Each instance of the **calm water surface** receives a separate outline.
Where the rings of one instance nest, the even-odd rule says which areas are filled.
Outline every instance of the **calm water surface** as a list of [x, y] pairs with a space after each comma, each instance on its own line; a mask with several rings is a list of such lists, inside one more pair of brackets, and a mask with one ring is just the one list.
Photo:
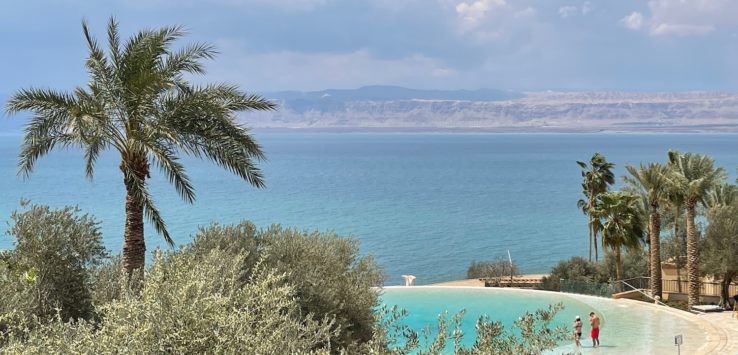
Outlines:
[[[506, 256], [508, 248], [523, 272], [545, 272], [560, 259], [587, 253], [586, 219], [575, 206], [580, 194], [580, 172], [574, 160], [586, 160], [597, 150], [618, 165], [617, 172], [623, 174], [623, 164], [637, 164], [643, 161], [663, 161], [669, 148], [710, 154], [733, 175], [738, 164], [738, 135], [705, 135], [549, 134], [329, 133], [257, 132], [256, 136], [263, 145], [269, 160], [261, 165], [265, 173], [268, 187], [262, 190], [254, 189], [210, 163], [192, 159], [184, 159], [199, 196], [195, 205], [184, 204], [160, 174], [153, 174], [152, 191], [176, 241], [181, 244], [188, 241], [198, 228], [211, 222], [232, 223], [248, 218], [261, 227], [274, 223], [306, 229], [331, 230], [360, 239], [363, 253], [373, 254], [386, 269], [389, 284], [401, 283], [401, 274], [415, 274], [420, 284], [463, 277], [470, 261]], [[116, 155], [110, 152], [101, 157], [94, 181], [85, 180], [82, 153], [75, 151], [57, 152], [41, 160], [30, 179], [24, 180], [16, 176], [19, 135], [0, 135], [0, 220], [6, 221], [22, 197], [53, 206], [75, 205], [101, 219], [106, 246], [118, 252], [122, 243], [124, 189]], [[148, 250], [166, 246], [162, 238], [148, 230], [147, 236]], [[13, 239], [4, 235], [0, 240], [0, 248], [11, 248]]]
[[[676, 354], [673, 336], [682, 334], [685, 342], [681, 349], [681, 354], [695, 354], [703, 344], [708, 334], [696, 324], [680, 315], [658, 311], [649, 304], [559, 293], [493, 288], [444, 288], [400, 287], [384, 289], [381, 301], [388, 306], [397, 306], [407, 311], [409, 315], [400, 322], [420, 333], [429, 325], [431, 340], [437, 333], [437, 316], [445, 311], [448, 319], [459, 311], [465, 312], [460, 325], [464, 335], [462, 343], [467, 346], [473, 345], [476, 333], [475, 326], [480, 316], [486, 315], [492, 320], [502, 322], [506, 329], [513, 330], [515, 321], [527, 312], [532, 313], [539, 309], [547, 309], [550, 304], [561, 303], [564, 307], [553, 320], [551, 327], [563, 325], [572, 330], [573, 319], [578, 315], [583, 319], [582, 354]], [[601, 319], [600, 347], [596, 349], [591, 348], [590, 328], [588, 318], [589, 312], [596, 312]], [[565, 341], [553, 354], [576, 354], [577, 350], [572, 341]], [[450, 345], [446, 353], [453, 353]]]

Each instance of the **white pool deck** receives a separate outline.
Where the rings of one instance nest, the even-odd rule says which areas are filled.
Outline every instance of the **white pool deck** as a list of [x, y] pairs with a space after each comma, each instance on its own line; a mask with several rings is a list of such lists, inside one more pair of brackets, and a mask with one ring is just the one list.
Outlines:
[[[704, 330], [707, 336], [704, 342], [697, 351], [692, 353], [698, 355], [706, 354], [738, 355], [738, 319], [731, 316], [732, 312], [728, 311], [715, 313], [695, 314], [689, 313], [681, 310], [634, 300], [624, 299], [612, 299], [612, 302], [627, 303], [629, 307], [643, 307], [650, 310], [655, 310], [661, 312], [666, 312], [678, 317], [691, 321]], [[460, 282], [458, 283], [450, 283], [438, 284], [431, 286], [410, 286], [408, 287], [431, 288], [475, 288], [480, 286], [470, 284], [469, 282]], [[553, 292], [551, 291], [525, 290], [519, 290], [522, 292]], [[388, 288], [403, 288], [406, 286], [391, 286]], [[593, 296], [586, 296], [582, 295], [582, 297], [595, 297]]]
[[731, 318], [732, 312], [728, 311], [717, 313], [709, 313], [701, 315], [697, 315], [697, 321], [710, 324], [715, 329], [713, 338], [707, 341], [714, 345], [712, 352], [706, 352], [703, 354], [721, 354], [738, 355], [738, 318], [732, 317]]

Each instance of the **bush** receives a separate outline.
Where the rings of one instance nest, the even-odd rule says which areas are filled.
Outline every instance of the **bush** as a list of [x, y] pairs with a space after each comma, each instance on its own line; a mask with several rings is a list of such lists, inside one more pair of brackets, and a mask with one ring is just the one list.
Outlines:
[[92, 285], [92, 300], [93, 306], [98, 307], [107, 303], [111, 302], [120, 298], [122, 293], [126, 289], [127, 279], [122, 263], [122, 257], [118, 255], [110, 258], [104, 263], [100, 265], [96, 265], [91, 271]]
[[[621, 261], [623, 270], [623, 279], [625, 280], [640, 277], [647, 277], [650, 275], [648, 250], [644, 248], [634, 250], [626, 250], [622, 255]], [[609, 280], [616, 280], [615, 259], [613, 252], [607, 251], [602, 263], [603, 272]]]
[[302, 316], [293, 287], [285, 283], [284, 277], [259, 267], [255, 268], [249, 282], [244, 283], [244, 255], [236, 256], [221, 250], [214, 250], [196, 259], [185, 253], [157, 254], [146, 275], [143, 291], [139, 294], [124, 292], [118, 300], [99, 307], [103, 322], [100, 326], [86, 322], [71, 323], [59, 320], [24, 335], [25, 340], [12, 336], [3, 351], [10, 353], [32, 354], [43, 353], [179, 353], [188, 354], [211, 353], [293, 354], [302, 353], [328, 353], [327, 343], [333, 333], [331, 320]]
[[212, 225], [199, 231], [186, 251], [196, 256], [215, 249], [223, 250], [232, 256], [247, 253], [252, 255], [244, 265], [246, 270], [245, 277], [250, 276], [257, 260], [261, 260], [261, 266], [286, 274], [285, 282], [294, 285], [298, 303], [304, 314], [312, 314], [319, 318], [329, 317], [334, 320], [335, 335], [330, 339], [332, 348], [353, 349], [358, 344], [371, 340], [374, 321], [374, 308], [378, 302], [378, 294], [372, 288], [383, 284], [383, 273], [371, 257], [360, 257], [358, 241], [331, 233], [306, 232], [274, 226], [258, 231], [249, 221], [232, 226]]
[[12, 224], [8, 234], [16, 238], [15, 248], [2, 254], [3, 265], [0, 269], [0, 286], [3, 296], [0, 300], [0, 308], [4, 314], [11, 310], [47, 320], [57, 316], [65, 320], [72, 319], [90, 319], [94, 312], [91, 294], [92, 286], [91, 269], [101, 263], [108, 255], [102, 244], [98, 223], [89, 215], [80, 215], [78, 209], [70, 207], [54, 210], [46, 206], [30, 205], [23, 203], [27, 210], [20, 212], [14, 212], [11, 216]]
[[452, 353], [461, 355], [540, 354], [553, 349], [570, 336], [570, 331], [563, 325], [552, 327], [551, 323], [558, 312], [564, 307], [561, 303], [531, 313], [527, 312], [514, 322], [515, 329], [508, 331], [500, 321], [493, 321], [487, 316], [479, 317], [476, 326], [476, 340], [472, 346], [461, 345], [464, 335], [461, 329], [461, 320], [464, 315], [463, 310], [447, 320], [446, 312], [439, 315], [437, 326], [438, 335], [431, 339], [426, 338], [425, 345], [421, 345], [418, 334], [407, 326], [398, 325], [398, 321], [408, 314], [395, 308], [380, 310], [375, 337], [361, 350], [365, 354], [409, 354], [430, 355]]
[[560, 261], [551, 271], [550, 275], [543, 278], [541, 287], [546, 290], [560, 291], [560, 279], [584, 282], [607, 282], [607, 276], [601, 270], [599, 265], [578, 256], [574, 256], [567, 260]]
[[391, 325], [397, 318], [383, 318], [383, 313], [374, 312], [379, 293], [371, 287], [382, 284], [382, 272], [370, 257], [360, 257], [357, 241], [330, 233], [303, 232], [274, 226], [260, 232], [248, 221], [232, 226], [213, 225], [199, 231], [192, 244], [170, 253], [155, 252], [154, 261], [147, 270], [142, 289], [134, 292], [126, 289], [119, 256], [102, 263], [106, 258], [95, 220], [71, 208], [53, 211], [45, 207], [32, 206], [27, 212], [12, 215], [15, 223], [10, 232], [18, 237], [17, 250], [0, 253], [0, 342], [4, 353], [225, 353], [292, 354], [368, 353], [379, 354], [435, 353], [452, 345], [461, 354], [490, 354], [521, 351], [536, 352], [553, 347], [566, 331], [550, 329], [549, 323], [558, 308], [525, 315], [515, 324], [519, 329], [512, 332], [505, 331], [499, 323], [480, 318], [478, 340], [471, 349], [460, 346], [459, 315], [449, 320], [439, 318], [440, 334], [425, 348], [419, 347], [418, 336], [406, 327]]
[[493, 261], [480, 261], [482, 262], [473, 261], [467, 271], [467, 278], [470, 279], [488, 278], [503, 277], [513, 275], [518, 275], [519, 271], [517, 265], [514, 263], [511, 265], [509, 260], [503, 257], [499, 257]]

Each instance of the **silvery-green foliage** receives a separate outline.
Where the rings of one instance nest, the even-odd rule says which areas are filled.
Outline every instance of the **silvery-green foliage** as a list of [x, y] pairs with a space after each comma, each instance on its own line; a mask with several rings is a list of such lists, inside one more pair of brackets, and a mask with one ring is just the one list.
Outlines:
[[479, 317], [476, 326], [476, 340], [470, 347], [462, 343], [465, 335], [461, 330], [461, 321], [465, 312], [460, 312], [448, 319], [446, 313], [439, 314], [436, 337], [427, 337], [430, 333], [429, 328], [424, 331], [426, 338], [419, 343], [417, 333], [408, 328], [399, 325], [401, 318], [408, 314], [404, 311], [382, 308], [379, 313], [385, 320], [378, 319], [374, 339], [365, 345], [362, 352], [370, 354], [380, 354], [403, 355], [407, 354], [434, 355], [450, 353], [461, 355], [503, 355], [512, 354], [535, 355], [555, 348], [570, 335], [570, 331], [564, 326], [551, 327], [551, 323], [558, 312], [563, 308], [563, 304], [556, 304], [532, 313], [524, 313], [515, 323], [515, 331], [506, 330], [501, 322], [492, 320], [487, 316]]
[[231, 256], [250, 252], [252, 258], [244, 264], [251, 274], [254, 260], [261, 260], [264, 266], [286, 275], [286, 282], [294, 286], [302, 313], [334, 319], [335, 336], [330, 339], [332, 348], [342, 348], [349, 352], [355, 352], [358, 345], [371, 340], [374, 323], [374, 309], [378, 301], [378, 294], [371, 288], [383, 284], [383, 272], [372, 258], [360, 255], [358, 241], [329, 232], [308, 232], [285, 228], [275, 225], [263, 230], [257, 230], [251, 222], [243, 222], [237, 225], [224, 226], [215, 224], [200, 230], [189, 247], [184, 248], [189, 254], [198, 255], [214, 249], [226, 250]]
[[10, 353], [34, 354], [41, 353], [68, 353], [101, 354], [110, 353], [260, 354], [278, 354], [329, 353], [328, 340], [334, 335], [331, 319], [317, 319], [300, 313], [294, 288], [284, 282], [284, 276], [276, 274], [258, 264], [246, 284], [243, 278], [245, 255], [233, 255], [220, 250], [214, 250], [197, 258], [181, 253], [164, 254], [157, 253], [144, 281], [144, 287], [140, 294], [124, 292], [120, 298], [100, 307], [102, 323], [96, 325], [83, 321], [76, 324], [59, 320], [27, 334], [25, 342], [18, 338], [11, 339], [5, 350]]
[[122, 291], [127, 287], [127, 277], [123, 268], [121, 255], [110, 257], [107, 262], [95, 266], [92, 270], [91, 275], [93, 287], [92, 290], [92, 302], [95, 307], [101, 306], [107, 303], [120, 298]]
[[23, 272], [16, 270], [10, 268], [6, 259], [9, 253], [4, 251], [0, 256], [0, 335], [4, 335], [13, 329], [18, 328], [25, 328], [34, 324], [35, 308], [33, 289], [32, 285], [33, 279], [33, 271], [29, 272]]
[[412, 353], [419, 345], [419, 338], [417, 333], [407, 325], [402, 324], [401, 320], [410, 314], [405, 310], [398, 308], [398, 306], [389, 307], [383, 305], [375, 311], [375, 321], [374, 332], [371, 340], [362, 345], [361, 352], [367, 354], [406, 355]]
[[3, 296], [0, 300], [0, 309], [11, 309], [28, 313], [43, 319], [48, 319], [58, 316], [64, 319], [90, 319], [94, 312], [91, 300], [92, 280], [90, 270], [107, 258], [107, 252], [104, 248], [98, 222], [92, 216], [80, 214], [78, 209], [71, 207], [53, 210], [47, 206], [33, 205], [23, 202], [24, 211], [15, 211], [11, 216], [11, 227], [7, 233], [16, 239], [15, 248], [3, 254], [3, 265], [0, 269], [0, 287], [3, 291]]

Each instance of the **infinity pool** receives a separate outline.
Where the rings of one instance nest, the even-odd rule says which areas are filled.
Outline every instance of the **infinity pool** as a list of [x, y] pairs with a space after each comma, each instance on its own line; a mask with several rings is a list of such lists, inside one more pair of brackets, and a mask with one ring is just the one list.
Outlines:
[[[381, 290], [382, 303], [389, 306], [395, 305], [408, 311], [410, 315], [401, 321], [420, 333], [429, 324], [435, 337], [438, 315], [444, 311], [448, 312], [449, 317], [461, 310], [466, 311], [462, 324], [465, 345], [473, 345], [476, 319], [485, 314], [492, 320], [501, 320], [508, 330], [525, 311], [533, 312], [554, 303], [562, 302], [566, 308], [557, 314], [554, 325], [565, 324], [570, 328], [575, 316], [581, 315], [584, 325], [582, 354], [671, 354], [677, 351], [674, 342], [674, 335], [683, 335], [682, 354], [691, 354], [700, 349], [708, 335], [698, 324], [686, 318], [690, 315], [660, 310], [651, 305], [624, 300], [617, 300], [552, 292], [519, 290], [515, 289], [416, 286], [412, 287], [387, 287]], [[593, 311], [598, 313], [602, 321], [600, 337], [601, 347], [593, 350], [589, 336], [588, 314]], [[565, 342], [555, 353], [575, 351], [573, 343]]]

